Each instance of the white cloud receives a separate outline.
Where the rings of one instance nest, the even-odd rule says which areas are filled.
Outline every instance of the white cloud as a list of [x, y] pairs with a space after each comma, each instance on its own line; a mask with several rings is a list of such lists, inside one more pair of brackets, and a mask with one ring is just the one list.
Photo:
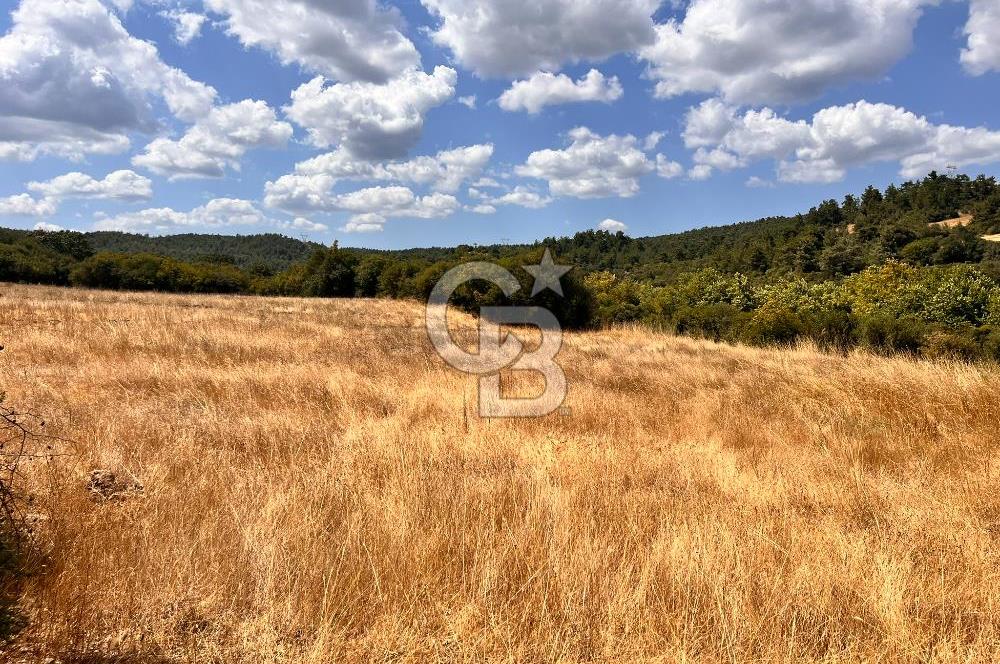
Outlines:
[[308, 131], [311, 142], [318, 147], [340, 145], [360, 159], [376, 160], [402, 158], [419, 139], [423, 128], [425, 114], [431, 109], [444, 103], [454, 95], [457, 75], [454, 69], [439, 66], [429, 75], [421, 71], [411, 70], [383, 84], [355, 82], [327, 85], [320, 76], [294, 90], [291, 104], [284, 109], [289, 118]]
[[[871, 104], [863, 101], [855, 104], [824, 109], [816, 113], [811, 124], [811, 143], [797, 149], [796, 155], [801, 162], [817, 164], [822, 172], [846, 171], [849, 167], [868, 163], [897, 160], [925, 149], [936, 130], [927, 120], [901, 108], [884, 104]], [[818, 181], [827, 181], [831, 179], [824, 174]], [[828, 169], [827, 164], [833, 165], [833, 169]]]
[[429, 219], [448, 217], [462, 207], [453, 195], [438, 192], [422, 196], [416, 195], [410, 188], [402, 186], [373, 186], [338, 195], [331, 192], [332, 178], [327, 175], [287, 175], [275, 182], [266, 184], [265, 205], [291, 212], [327, 212], [348, 211], [356, 215], [375, 214], [385, 218], [416, 218]]
[[440, 193], [436, 193], [421, 197], [416, 196], [409, 188], [397, 186], [389, 187], [370, 187], [338, 196], [334, 201], [334, 208], [355, 213], [351, 221], [362, 225], [384, 224], [387, 218], [407, 218], [434, 219], [448, 217], [462, 207], [454, 196]]
[[587, 75], [575, 82], [564, 74], [557, 75], [546, 72], [538, 72], [526, 80], [516, 81], [499, 97], [499, 106], [506, 111], [526, 111], [531, 114], [537, 114], [547, 106], [587, 101], [610, 103], [619, 99], [625, 94], [617, 76], [606, 78], [599, 70], [591, 69]]
[[737, 109], [715, 98], [704, 101], [699, 105], [688, 110], [685, 117], [685, 128], [683, 134], [685, 145], [690, 148], [697, 148], [720, 144], [736, 122], [735, 115]]
[[421, 197], [415, 196], [412, 191], [404, 187], [372, 187], [338, 197], [337, 206], [342, 209], [362, 213], [374, 213], [389, 218], [395, 217], [429, 219], [448, 217], [459, 209], [460, 205], [455, 197], [446, 194], [436, 193]]
[[991, 71], [1000, 71], [1000, 5], [994, 0], [971, 0], [970, 9], [970, 16], [965, 28], [965, 33], [968, 37], [968, 47], [962, 51], [961, 60], [967, 71], [975, 75], [981, 75]]
[[185, 73], [162, 62], [154, 45], [130, 36], [115, 13], [99, 0], [24, 0], [12, 14], [12, 28], [0, 41], [0, 157], [28, 160], [46, 152], [80, 160], [86, 154], [110, 154], [128, 149], [130, 131], [151, 131], [155, 125], [149, 100], [162, 97], [172, 114], [183, 120], [191, 122], [209, 111], [215, 98], [215, 90], [188, 77]]
[[698, 164], [690, 169], [688, 172], [688, 179], [695, 181], [701, 181], [709, 179], [712, 176], [713, 170], [711, 166], [703, 164]]
[[601, 61], [616, 53], [633, 51], [654, 40], [652, 15], [661, 0], [420, 0], [440, 22], [432, 34], [435, 42], [450, 49], [459, 63], [483, 76], [502, 77], [524, 76], [540, 70], [558, 71], [565, 62]]
[[643, 150], [647, 152], [654, 151], [666, 135], [665, 132], [653, 131], [643, 140]]
[[815, 98], [827, 88], [859, 79], [870, 80], [882, 76], [911, 50], [913, 31], [924, 7], [938, 0], [692, 0], [682, 21], [671, 20], [656, 27], [656, 43], [641, 50], [639, 54], [649, 62], [649, 74], [657, 81], [656, 94], [660, 97], [671, 97], [690, 92], [719, 93], [728, 101], [740, 103], [789, 103]]
[[495, 179], [490, 177], [482, 177], [472, 184], [474, 187], [485, 188], [500, 188], [501, 184]]
[[442, 151], [433, 156], [419, 156], [406, 161], [376, 163], [357, 159], [346, 150], [340, 149], [297, 164], [296, 173], [300, 175], [330, 175], [335, 181], [352, 180], [387, 181], [430, 186], [433, 190], [448, 193], [456, 192], [464, 182], [479, 175], [491, 159], [495, 148], [492, 144], [481, 144]]
[[265, 206], [293, 212], [318, 211], [331, 211], [339, 209], [338, 201], [332, 190], [339, 181], [389, 182], [425, 186], [436, 192], [454, 194], [465, 181], [475, 178], [483, 171], [494, 151], [494, 145], [482, 144], [442, 151], [432, 156], [419, 156], [407, 161], [376, 163], [358, 159], [343, 148], [327, 153], [297, 164], [295, 172], [265, 184]]
[[324, 232], [329, 230], [328, 226], [324, 224], [312, 221], [302, 217], [297, 217], [291, 222], [283, 222], [278, 225], [285, 229], [311, 232]]
[[623, 136], [613, 135], [602, 137], [583, 127], [570, 130], [571, 145], [562, 150], [544, 150], [531, 153], [524, 165], [517, 167], [516, 172], [520, 176], [544, 179], [548, 181], [551, 193], [556, 196], [569, 196], [578, 198], [631, 197], [639, 192], [639, 178], [655, 170], [656, 166], [638, 146], [638, 140], [632, 135]]
[[334, 209], [333, 196], [331, 192], [336, 180], [331, 176], [322, 174], [314, 175], [299, 175], [291, 174], [280, 177], [277, 181], [265, 183], [265, 191], [264, 204], [268, 207], [293, 212], [320, 211], [328, 211]]
[[657, 173], [661, 178], [668, 179], [672, 179], [683, 175], [684, 171], [684, 167], [679, 163], [675, 161], [670, 161], [664, 154], [658, 154], [656, 158], [656, 165]]
[[521, 186], [516, 186], [514, 189], [499, 196], [486, 199], [486, 205], [496, 206], [499, 205], [510, 205], [532, 209], [541, 209], [549, 205], [552, 201], [551, 197], [544, 196], [529, 187]]
[[70, 198], [88, 198], [130, 201], [149, 200], [153, 197], [152, 181], [130, 170], [119, 170], [109, 174], [102, 180], [97, 180], [90, 176], [79, 172], [68, 173], [44, 182], [31, 182], [26, 186], [29, 190], [45, 197], [57, 199]]
[[477, 95], [470, 95], [468, 96], [463, 96], [458, 98], [457, 101], [471, 110], [475, 110], [477, 105]]
[[37, 231], [50, 232], [59, 232], [67, 229], [56, 224], [45, 222], [39, 222], [34, 225], [33, 230]]
[[604, 231], [611, 233], [624, 232], [628, 231], [628, 226], [624, 223], [610, 218], [604, 220], [598, 224], [597, 229]]
[[193, 12], [185, 11], [177, 9], [161, 12], [161, 15], [173, 24], [175, 40], [182, 45], [187, 45], [192, 41], [199, 36], [207, 19], [205, 15]]
[[341, 231], [349, 233], [366, 233], [383, 232], [386, 221], [386, 217], [373, 213], [354, 215], [347, 224], [340, 228]]
[[4, 198], [0, 198], [0, 217], [7, 216], [30, 217], [42, 217], [54, 215], [58, 208], [58, 202], [51, 198], [36, 199], [26, 193], [11, 196]]
[[195, 124], [178, 140], [159, 138], [147, 145], [143, 154], [133, 157], [132, 164], [173, 179], [223, 177], [227, 167], [239, 170], [241, 159], [249, 149], [265, 147], [283, 147], [294, 132], [290, 124], [278, 120], [274, 111], [263, 101], [246, 100], [213, 109], [210, 114]]
[[906, 177], [920, 177], [933, 170], [943, 171], [952, 167], [963, 169], [969, 166], [1000, 163], [1000, 131], [992, 131], [983, 127], [969, 128], [946, 125], [938, 125], [929, 142], [918, 152], [902, 158], [902, 174]]
[[252, 202], [239, 199], [220, 198], [212, 200], [207, 203], [188, 212], [180, 212], [170, 208], [154, 208], [126, 213], [112, 217], [101, 217], [95, 224], [95, 230], [112, 230], [158, 234], [181, 231], [189, 231], [193, 228], [216, 228], [230, 226], [250, 226], [262, 224], [266, 219]]
[[127, 201], [149, 200], [152, 196], [152, 184], [150, 180], [129, 170], [121, 170], [109, 174], [102, 180], [97, 180], [90, 176], [79, 172], [68, 173], [44, 182], [30, 182], [26, 187], [40, 198], [25, 193], [0, 199], [0, 216], [27, 216], [42, 217], [55, 215], [63, 198], [84, 198]]
[[752, 176], [745, 181], [745, 186], [749, 188], [772, 188], [776, 185], [772, 181], [761, 178], [758, 176]]
[[401, 33], [402, 19], [398, 11], [376, 0], [206, 0], [205, 5], [210, 11], [227, 16], [227, 30], [248, 47], [261, 47], [276, 53], [283, 64], [296, 63], [337, 81], [365, 81], [381, 83], [420, 65], [420, 56], [413, 44]]
[[696, 164], [709, 166], [710, 168], [724, 171], [742, 167], [746, 165], [745, 160], [740, 157], [721, 148], [710, 150], [703, 148], [698, 148], [694, 154], [693, 159]]
[[[694, 154], [695, 167], [688, 175], [693, 179], [709, 178], [713, 169], [725, 170], [743, 167], [754, 161], [769, 159], [777, 161], [778, 180], [789, 182], [834, 182], [843, 179], [850, 168], [873, 163], [899, 161], [903, 177], [921, 177], [930, 171], [1000, 162], [1000, 132], [985, 129], [935, 125], [923, 117], [896, 106], [863, 101], [821, 109], [808, 121], [792, 121], [779, 117], [772, 109], [749, 110], [740, 115], [731, 107], [719, 107], [717, 102], [706, 103], [688, 113], [689, 125], [683, 134], [689, 147], [698, 146]], [[706, 115], [715, 119], [705, 122]]]

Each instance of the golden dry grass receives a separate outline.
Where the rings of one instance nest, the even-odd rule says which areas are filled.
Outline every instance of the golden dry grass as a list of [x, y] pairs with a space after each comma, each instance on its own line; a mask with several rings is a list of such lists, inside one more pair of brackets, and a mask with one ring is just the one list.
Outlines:
[[[474, 414], [475, 380], [445, 367], [430, 349], [416, 303], [141, 295], [2, 286], [0, 380], [12, 403], [45, 413], [55, 432], [77, 441], [51, 474], [36, 472], [52, 548], [48, 571], [27, 583], [24, 605], [33, 622], [18, 646], [38, 656], [90, 662], [588, 661], [727, 662], [992, 662], [1000, 660], [1000, 468], [997, 461], [1000, 369], [854, 355], [840, 358], [805, 348], [774, 351], [729, 347], [631, 329], [568, 335], [561, 359], [570, 379], [569, 413], [536, 420], [483, 421]], [[146, 487], [139, 499], [96, 505], [83, 488], [94, 467], [133, 473]]]

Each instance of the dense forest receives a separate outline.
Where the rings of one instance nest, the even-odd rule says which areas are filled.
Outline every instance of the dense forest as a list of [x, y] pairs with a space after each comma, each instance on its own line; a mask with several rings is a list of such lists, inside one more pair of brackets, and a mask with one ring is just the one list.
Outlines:
[[298, 240], [276, 234], [267, 234], [247, 236], [230, 236], [195, 234], [186, 234], [166, 236], [151, 236], [104, 231], [85, 234], [85, 239], [95, 252], [107, 252], [135, 254], [142, 253], [155, 254], [188, 262], [206, 262], [229, 263], [257, 274], [277, 272], [288, 268], [293, 264], [304, 261], [316, 250], [324, 247], [320, 244]]
[[[510, 268], [530, 287], [531, 280], [519, 266], [538, 261], [545, 246], [552, 249], [560, 263], [578, 267], [565, 279], [566, 299], [543, 294], [531, 302], [547, 306], [568, 326], [583, 327], [636, 322], [715, 339], [759, 344], [786, 343], [807, 337], [829, 348], [845, 349], [859, 345], [880, 351], [919, 353], [924, 355], [1000, 359], [1000, 244], [989, 237], [1000, 232], [1000, 188], [994, 178], [932, 175], [922, 180], [822, 202], [806, 213], [642, 239], [593, 230], [566, 238], [550, 238], [533, 245], [466, 246], [388, 252], [331, 248], [274, 235], [239, 237], [187, 235], [154, 238], [118, 233], [35, 232], [0, 230], [0, 280], [113, 289], [263, 294], [296, 296], [425, 298], [439, 277], [452, 266], [472, 260], [494, 260]], [[505, 301], [496, 288], [473, 282], [456, 293], [456, 304], [472, 309]]]

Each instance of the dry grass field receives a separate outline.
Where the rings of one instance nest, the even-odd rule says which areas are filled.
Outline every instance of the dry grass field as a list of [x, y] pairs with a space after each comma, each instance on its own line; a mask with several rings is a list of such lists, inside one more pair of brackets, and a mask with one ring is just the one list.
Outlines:
[[[70, 455], [29, 470], [43, 524], [38, 543], [49, 551], [45, 569], [26, 583], [22, 608], [31, 624], [0, 661], [120, 662], [993, 662], [1000, 661], [1000, 369], [854, 355], [839, 358], [807, 348], [771, 351], [719, 345], [632, 329], [568, 335], [561, 360], [570, 380], [569, 411], [535, 420], [483, 420], [475, 413], [476, 380], [449, 369], [431, 350], [417, 303], [145, 295], [1, 286], [0, 299], [0, 385], [12, 404], [44, 414]], [[141, 481], [142, 495], [95, 503], [85, 487], [94, 468]]]

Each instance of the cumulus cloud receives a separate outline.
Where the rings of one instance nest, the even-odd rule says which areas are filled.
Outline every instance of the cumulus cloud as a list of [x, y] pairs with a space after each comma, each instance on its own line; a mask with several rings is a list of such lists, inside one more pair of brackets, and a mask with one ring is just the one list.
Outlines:
[[398, 11], [376, 0], [206, 0], [205, 5], [211, 11], [225, 16], [228, 31], [248, 47], [260, 47], [275, 53], [285, 65], [294, 63], [338, 81], [363, 81], [381, 83], [420, 65], [420, 56], [412, 42], [401, 33], [402, 19]]
[[373, 160], [394, 159], [405, 156], [420, 138], [426, 113], [454, 97], [457, 74], [454, 69], [439, 66], [430, 74], [416, 70], [411, 70], [383, 84], [359, 82], [327, 85], [323, 77], [317, 77], [293, 91], [291, 104], [284, 109], [288, 117], [308, 131], [311, 142], [317, 147], [342, 146], [357, 158]]
[[709, 179], [713, 173], [712, 167], [704, 164], [697, 164], [688, 171], [688, 179], [695, 181], [701, 181]]
[[525, 76], [540, 70], [557, 71], [567, 62], [600, 61], [619, 52], [631, 52], [654, 41], [653, 15], [661, 0], [420, 0], [440, 22], [431, 34], [435, 42], [450, 49], [460, 64], [482, 76], [495, 77]]
[[639, 178], [655, 170], [656, 166], [639, 147], [639, 140], [630, 135], [621, 136], [613, 135], [603, 137], [582, 126], [569, 132], [570, 145], [562, 150], [543, 150], [531, 153], [525, 164], [517, 167], [516, 173], [521, 176], [547, 180], [552, 194], [556, 196], [567, 196], [579, 198], [630, 197], [640, 192]]
[[827, 88], [859, 79], [878, 79], [911, 50], [913, 31], [924, 7], [938, 0], [721, 0], [692, 0], [682, 21], [672, 20], [657, 26], [655, 43], [641, 49], [640, 56], [649, 62], [649, 75], [656, 80], [656, 96], [671, 97], [687, 93], [720, 93], [727, 101], [739, 103], [790, 103], [815, 98]]
[[1000, 71], [1000, 21], [1000, 5], [994, 0], [971, 0], [970, 9], [970, 16], [965, 28], [965, 33], [968, 38], [968, 47], [962, 51], [961, 60], [967, 71], [974, 75], [981, 75], [991, 71]]
[[308, 176], [325, 175], [331, 176], [334, 181], [349, 180], [390, 181], [428, 186], [437, 191], [454, 194], [464, 182], [478, 176], [489, 162], [494, 152], [493, 144], [481, 144], [442, 151], [432, 156], [419, 156], [409, 160], [381, 163], [359, 160], [346, 150], [342, 148], [297, 164], [295, 174]]
[[938, 125], [934, 129], [929, 141], [916, 152], [903, 157], [901, 174], [907, 177], [920, 177], [933, 170], [942, 171], [951, 167], [962, 168], [970, 166], [1000, 163], [1000, 132], [981, 127], [971, 128], [942, 125]]
[[265, 192], [264, 203], [267, 207], [279, 209], [290, 212], [329, 211], [334, 209], [332, 189], [336, 181], [333, 177], [324, 174], [314, 175], [302, 175], [290, 174], [281, 177], [274, 181], [270, 181], [265, 184]]
[[310, 232], [324, 232], [329, 230], [328, 226], [324, 224], [312, 221], [306, 218], [298, 217], [290, 222], [280, 222], [279, 227], [290, 230]]
[[470, 187], [468, 193], [470, 197], [478, 200], [478, 204], [471, 209], [478, 214], [492, 214], [496, 212], [498, 206], [514, 206], [532, 209], [541, 209], [548, 206], [552, 202], [552, 198], [541, 194], [531, 187], [519, 185], [511, 189], [501, 191], [493, 195], [486, 194], [476, 187]]
[[46, 222], [39, 222], [34, 225], [33, 230], [37, 231], [50, 232], [59, 232], [65, 230], [65, 228], [59, 225]]
[[685, 126], [683, 137], [686, 146], [690, 148], [697, 148], [720, 144], [736, 122], [735, 117], [737, 109], [725, 103], [721, 100], [713, 98], [705, 101], [699, 105], [688, 110], [685, 117]]
[[410, 160], [389, 162], [372, 162], [355, 158], [350, 152], [342, 148], [296, 164], [295, 172], [265, 184], [265, 206], [293, 212], [320, 211], [334, 211], [343, 208], [332, 190], [341, 181], [360, 181], [396, 183], [425, 186], [436, 192], [450, 194], [456, 192], [466, 180], [478, 177], [489, 161], [494, 151], [493, 144], [482, 144], [442, 151], [432, 156], [419, 156]]
[[477, 95], [470, 95], [468, 96], [463, 96], [458, 98], [457, 101], [464, 106], [471, 110], [475, 110], [477, 106]]
[[661, 178], [668, 179], [672, 179], [683, 175], [684, 171], [684, 167], [678, 162], [669, 160], [664, 154], [658, 154], [656, 158], [656, 165], [657, 173]]
[[68, 198], [82, 198], [125, 201], [149, 200], [152, 196], [152, 184], [150, 180], [129, 170], [120, 170], [109, 174], [102, 180], [98, 180], [88, 175], [77, 172], [68, 173], [44, 182], [30, 182], [26, 187], [38, 197], [25, 193], [0, 199], [0, 216], [48, 217], [56, 213], [62, 200]]
[[382, 231], [387, 220], [391, 218], [403, 218], [434, 219], [448, 217], [462, 207], [455, 197], [447, 194], [436, 193], [421, 197], [416, 195], [408, 187], [392, 186], [390, 187], [370, 187], [338, 196], [333, 201], [333, 208], [354, 213], [347, 224], [340, 229], [345, 232], [360, 233]]
[[176, 9], [162, 12], [161, 15], [173, 24], [175, 40], [182, 45], [187, 45], [201, 34], [202, 29], [207, 19], [205, 15], [193, 12]]
[[506, 111], [526, 111], [531, 114], [537, 114], [547, 106], [578, 102], [586, 102], [590, 101], [611, 103], [623, 97], [623, 89], [617, 77], [606, 78], [600, 71], [592, 68], [587, 75], [575, 82], [564, 74], [557, 75], [546, 72], [538, 72], [528, 79], [514, 82], [499, 98], [499, 106]]
[[611, 233], [624, 232], [628, 231], [628, 226], [624, 223], [610, 218], [604, 220], [598, 224], [597, 229], [604, 231]]
[[793, 121], [780, 117], [771, 109], [749, 110], [741, 115], [733, 107], [719, 107], [718, 102], [708, 102], [689, 111], [684, 136], [688, 147], [697, 147], [693, 157], [697, 165], [688, 175], [694, 179], [705, 179], [716, 169], [725, 170], [742, 167], [759, 160], [770, 159], [777, 161], [778, 180], [789, 182], [835, 182], [844, 178], [848, 169], [870, 163], [899, 161], [903, 177], [921, 177], [932, 170], [1000, 162], [1000, 133], [983, 128], [969, 128], [935, 124], [902, 108], [886, 104], [873, 104], [863, 100], [855, 103], [821, 109], [808, 121]]
[[135, 212], [129, 212], [111, 217], [101, 216], [95, 224], [95, 230], [110, 230], [156, 234], [184, 231], [201, 227], [218, 228], [230, 226], [251, 226], [263, 223], [265, 218], [252, 202], [240, 199], [218, 198], [188, 212], [180, 212], [168, 207], [146, 209]]
[[380, 215], [372, 213], [355, 215], [351, 220], [339, 230], [349, 233], [367, 233], [382, 232], [387, 219]]
[[56, 200], [49, 198], [36, 199], [26, 193], [11, 196], [4, 198], [0, 198], [0, 216], [23, 217], [44, 217], [54, 215], [59, 207]]
[[430, 219], [447, 217], [459, 209], [460, 205], [454, 196], [440, 193], [436, 193], [421, 197], [415, 195], [409, 188], [400, 186], [370, 187], [338, 196], [334, 200], [335, 209], [353, 212], [363, 215], [375, 214], [385, 218], [396, 217]]
[[[362, 218], [365, 224], [383, 223], [390, 218], [409, 218], [430, 219], [447, 217], [461, 208], [459, 201], [451, 194], [436, 192], [423, 196], [418, 196], [407, 186], [373, 186], [341, 194], [332, 193], [334, 179], [328, 175], [296, 175], [292, 174], [266, 184], [264, 203], [269, 207], [295, 213], [319, 212], [323, 213], [344, 212], [353, 213], [352, 222]], [[383, 220], [377, 223], [374, 214]]]
[[775, 186], [773, 182], [762, 178], [758, 176], [751, 176], [745, 181], [745, 186], [749, 188], [772, 188]]
[[161, 97], [175, 117], [191, 122], [209, 112], [216, 96], [215, 90], [190, 78], [180, 70], [163, 64], [154, 45], [130, 36], [117, 15], [99, 0], [23, 0], [13, 14], [10, 30], [0, 40], [0, 158], [32, 159], [44, 152], [77, 159], [86, 154], [110, 154], [128, 149], [128, 133], [135, 131], [149, 132], [155, 127], [149, 101]]
[[653, 131], [643, 140], [643, 150], [648, 152], [656, 149], [662, 140], [667, 135], [663, 132], [657, 131]]
[[120, 170], [111, 173], [101, 180], [97, 180], [91, 176], [78, 172], [73, 172], [62, 175], [45, 182], [30, 182], [26, 187], [31, 191], [44, 197], [53, 199], [74, 198], [86, 198], [131, 201], [148, 200], [153, 197], [152, 181], [130, 170]]
[[248, 150], [255, 148], [284, 146], [293, 133], [291, 125], [278, 120], [274, 111], [263, 101], [245, 100], [241, 102], [216, 108], [192, 127], [178, 141], [160, 137], [147, 145], [143, 153], [132, 158], [133, 164], [174, 180], [181, 179], [223, 177], [227, 167], [239, 170], [241, 159]]

